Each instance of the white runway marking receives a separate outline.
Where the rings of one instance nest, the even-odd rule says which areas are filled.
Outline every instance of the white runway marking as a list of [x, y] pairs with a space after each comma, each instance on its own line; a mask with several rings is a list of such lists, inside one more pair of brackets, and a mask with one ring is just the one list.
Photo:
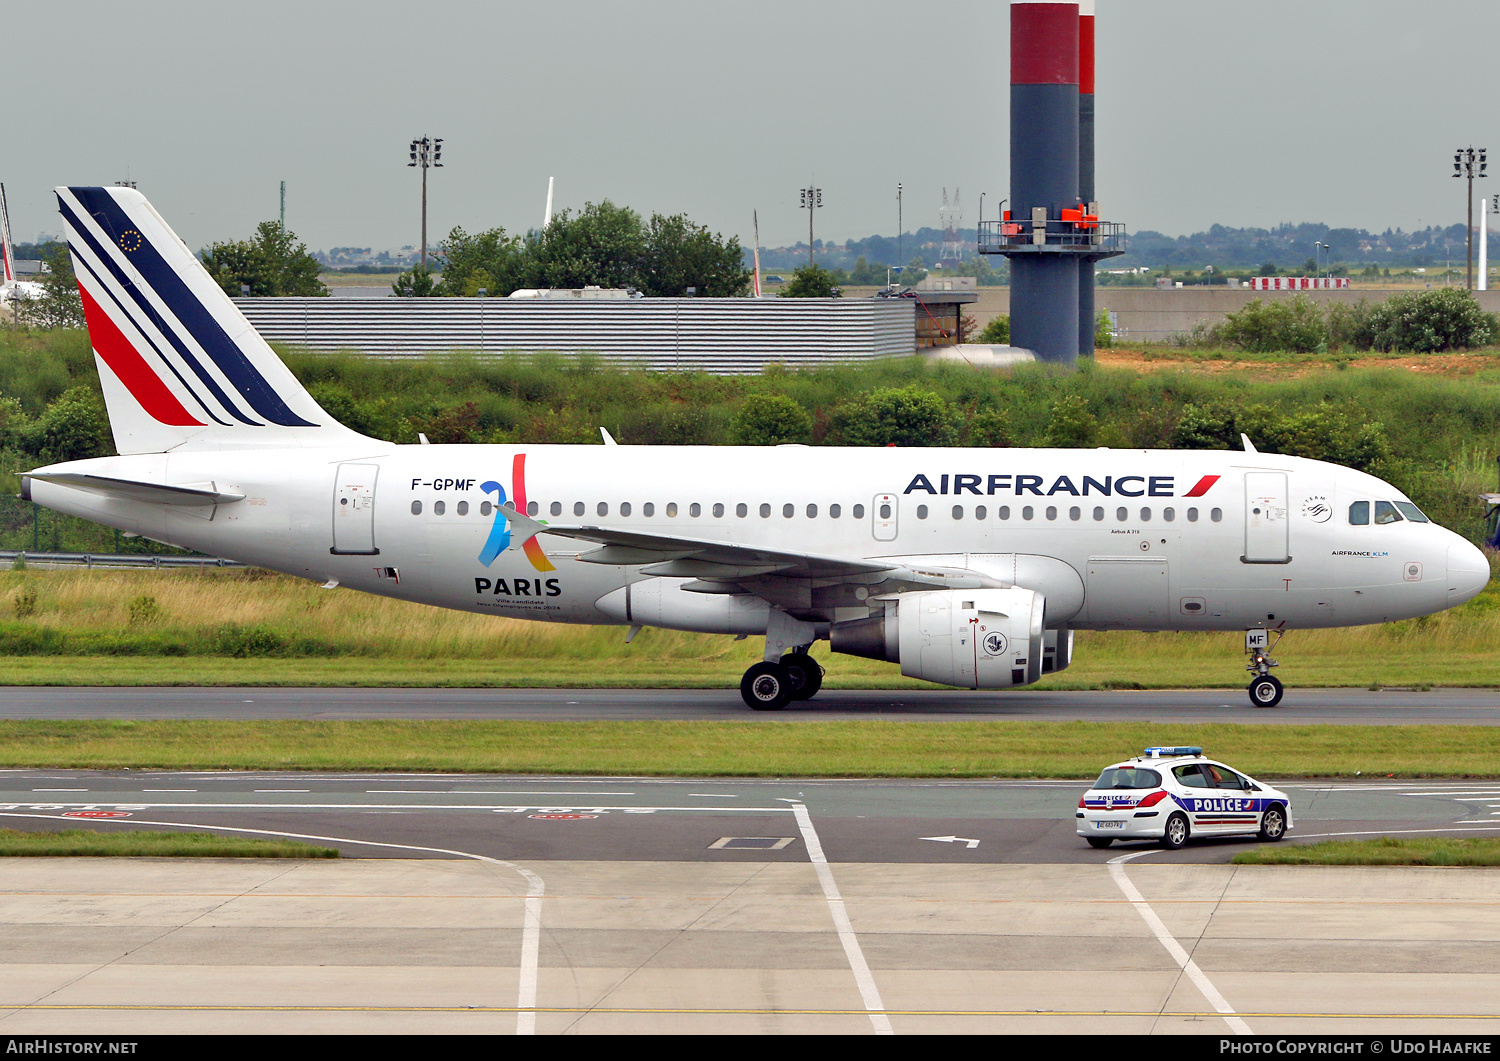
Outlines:
[[[517, 1008], [517, 1035], [535, 1035], [538, 983], [539, 941], [541, 926], [541, 904], [545, 891], [545, 883], [537, 873], [516, 864], [475, 853], [431, 847], [248, 828], [173, 822], [137, 821], [132, 824], [281, 837], [329, 843], [342, 843], [374, 847], [451, 855], [501, 866], [514, 871], [525, 879], [528, 889], [523, 908], [523, 924]], [[12, 817], [56, 817], [30, 814], [5, 814]]]
[[1145, 921], [1155, 936], [1195, 985], [1206, 1000], [1222, 1015], [1232, 1030], [1239, 1034], [1248, 1035], [1253, 1034], [1247, 1024], [1240, 1018], [1186, 951], [1176, 940], [1124, 872], [1123, 863], [1153, 852], [1140, 851], [1110, 859], [1107, 864], [1111, 875], [1122, 892]]
[[847, 912], [806, 806], [800, 802], [788, 800], [795, 816], [811, 861], [819, 880], [862, 998], [877, 1035], [892, 1035], [894, 1032], [877, 987], [854, 932]]

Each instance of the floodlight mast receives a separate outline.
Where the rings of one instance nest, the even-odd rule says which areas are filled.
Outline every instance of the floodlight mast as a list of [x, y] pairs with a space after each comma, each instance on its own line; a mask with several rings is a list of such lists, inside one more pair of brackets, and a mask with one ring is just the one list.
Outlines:
[[425, 271], [427, 267], [427, 169], [441, 167], [441, 145], [444, 139], [425, 136], [411, 141], [408, 168], [420, 167], [422, 175], [421, 212], [421, 268]]
[[811, 186], [800, 189], [801, 207], [809, 210], [809, 265], [813, 265], [813, 211], [823, 205], [821, 199], [821, 189]]
[[1466, 272], [1466, 288], [1470, 291], [1474, 290], [1473, 259], [1473, 182], [1476, 177], [1487, 177], [1487, 149], [1475, 149], [1471, 147], [1458, 149], [1454, 156], [1454, 178], [1467, 177]]

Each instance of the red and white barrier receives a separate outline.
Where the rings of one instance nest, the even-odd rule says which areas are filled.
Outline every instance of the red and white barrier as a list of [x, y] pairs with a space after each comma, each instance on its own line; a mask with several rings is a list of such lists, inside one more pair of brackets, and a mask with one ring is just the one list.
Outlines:
[[1256, 277], [1251, 279], [1250, 285], [1253, 290], [1313, 290], [1346, 289], [1350, 286], [1348, 277]]

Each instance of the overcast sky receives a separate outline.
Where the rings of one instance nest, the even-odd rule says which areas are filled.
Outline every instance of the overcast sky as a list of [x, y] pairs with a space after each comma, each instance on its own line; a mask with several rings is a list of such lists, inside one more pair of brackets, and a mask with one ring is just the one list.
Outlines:
[[[825, 192], [816, 235], [833, 241], [896, 231], [896, 182], [903, 182], [905, 227], [936, 226], [943, 188], [961, 188], [967, 226], [1008, 194], [1008, 5], [1000, 0], [762, 0], [507, 2], [472, 0], [283, 2], [9, 0], [0, 23], [6, 81], [6, 144], [0, 167], [18, 240], [60, 231], [51, 187], [133, 179], [191, 247], [249, 235], [256, 223], [277, 216], [279, 181], [287, 180], [287, 225], [312, 248], [416, 244], [419, 233], [419, 171], [406, 168], [408, 141], [424, 133], [444, 137], [444, 168], [430, 172], [429, 241], [456, 225], [524, 231], [541, 223], [548, 176], [556, 176], [559, 208], [607, 198], [643, 212], [680, 213], [750, 244], [752, 210], [758, 210], [763, 246], [807, 238], [796, 190], [813, 179]], [[1461, 182], [1448, 178], [1455, 147], [1486, 146], [1500, 116], [1500, 80], [1494, 75], [1495, 4], [1471, 0], [1098, 0], [1098, 190], [1105, 218], [1177, 235], [1207, 228], [1307, 221], [1373, 229], [1462, 222]]]

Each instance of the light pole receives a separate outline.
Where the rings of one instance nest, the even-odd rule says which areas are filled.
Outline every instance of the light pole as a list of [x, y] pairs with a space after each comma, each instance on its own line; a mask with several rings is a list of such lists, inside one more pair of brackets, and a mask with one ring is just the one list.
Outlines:
[[1471, 147], [1457, 150], [1454, 156], [1454, 178], [1467, 177], [1466, 284], [1468, 290], [1473, 291], [1473, 182], [1476, 177], [1485, 177], [1487, 149], [1475, 149]]
[[427, 169], [442, 166], [440, 161], [442, 138], [432, 138], [425, 136], [411, 141], [409, 167], [420, 167], [422, 172], [421, 233], [421, 267], [426, 272], [427, 265]]
[[813, 211], [823, 205], [821, 199], [821, 189], [810, 186], [800, 190], [801, 206], [809, 211], [809, 265], [813, 265]]
[[903, 187], [902, 183], [898, 182], [898, 265], [904, 267], [905, 263], [904, 260], [902, 239], [903, 235], [902, 202], [902, 195]]
[[1319, 264], [1322, 259], [1322, 251], [1327, 251], [1330, 249], [1329, 245], [1317, 240], [1315, 243], [1315, 270], [1321, 277], [1322, 273], [1322, 266]]

